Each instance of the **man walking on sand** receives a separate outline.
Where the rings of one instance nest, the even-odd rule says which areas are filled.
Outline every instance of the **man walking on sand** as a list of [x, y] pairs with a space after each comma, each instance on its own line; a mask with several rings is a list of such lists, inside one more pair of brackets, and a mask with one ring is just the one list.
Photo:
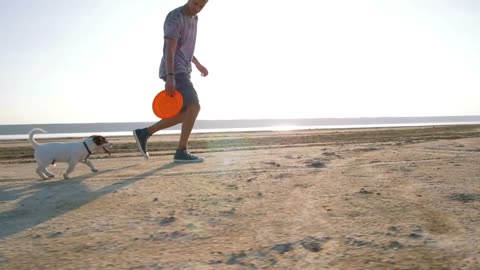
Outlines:
[[160, 130], [182, 123], [180, 138], [177, 150], [174, 156], [174, 162], [202, 162], [204, 158], [190, 154], [187, 149], [188, 140], [199, 112], [200, 108], [199, 99], [191, 81], [192, 62], [200, 72], [202, 76], [208, 76], [208, 71], [198, 60], [194, 55], [197, 29], [198, 14], [203, 8], [207, 4], [208, 0], [189, 0], [186, 4], [173, 10], [167, 15], [164, 25], [164, 44], [159, 76], [165, 81], [165, 89], [169, 95], [173, 95], [175, 88], [182, 94], [184, 103], [182, 110], [177, 116], [167, 119], [163, 119], [149, 127], [134, 130], [133, 133], [140, 151], [147, 160], [149, 156], [147, 149], [147, 141], [150, 136]]

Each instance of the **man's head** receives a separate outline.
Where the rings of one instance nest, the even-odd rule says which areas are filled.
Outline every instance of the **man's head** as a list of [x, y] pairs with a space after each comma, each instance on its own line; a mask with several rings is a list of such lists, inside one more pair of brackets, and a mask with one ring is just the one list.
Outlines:
[[203, 8], [206, 4], [207, 4], [208, 0], [188, 0], [187, 5], [186, 3], [185, 8], [187, 15], [194, 16], [198, 14]]

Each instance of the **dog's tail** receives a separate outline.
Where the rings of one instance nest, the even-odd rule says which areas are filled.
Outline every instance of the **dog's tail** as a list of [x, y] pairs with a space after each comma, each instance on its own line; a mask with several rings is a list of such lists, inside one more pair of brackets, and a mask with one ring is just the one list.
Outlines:
[[29, 141], [32, 145], [32, 146], [35, 150], [39, 145], [35, 140], [33, 137], [35, 134], [44, 133], [48, 133], [42, 129], [38, 128], [34, 128], [36, 129], [32, 129], [29, 133]]

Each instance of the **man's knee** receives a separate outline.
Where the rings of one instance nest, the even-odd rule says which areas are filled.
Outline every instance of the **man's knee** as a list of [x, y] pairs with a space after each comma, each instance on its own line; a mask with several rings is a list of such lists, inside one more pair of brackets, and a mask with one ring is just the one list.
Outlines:
[[200, 111], [201, 107], [199, 103], [194, 103], [190, 105], [189, 105], [187, 109], [188, 110], [190, 110], [198, 113]]

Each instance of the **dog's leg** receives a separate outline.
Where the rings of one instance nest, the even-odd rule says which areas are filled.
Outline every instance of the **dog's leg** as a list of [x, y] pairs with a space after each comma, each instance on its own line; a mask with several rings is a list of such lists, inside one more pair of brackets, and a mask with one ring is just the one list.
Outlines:
[[92, 160], [86, 159], [88, 160], [80, 161], [80, 162], [89, 166], [93, 173], [94, 172], [98, 172], [98, 171], [95, 167], [91, 161]]
[[77, 162], [75, 161], [70, 161], [69, 164], [67, 171], [63, 174], [64, 178], [65, 179], [69, 179], [69, 174], [72, 173], [75, 167]]
[[54, 178], [56, 176], [50, 172], [50, 170], [49, 172], [47, 168], [44, 168], [43, 172], [46, 176], [50, 178]]
[[44, 180], [49, 180], [50, 178], [46, 175], [44, 174], [44, 170], [43, 168], [39, 166], [36, 170], [36, 173]]

